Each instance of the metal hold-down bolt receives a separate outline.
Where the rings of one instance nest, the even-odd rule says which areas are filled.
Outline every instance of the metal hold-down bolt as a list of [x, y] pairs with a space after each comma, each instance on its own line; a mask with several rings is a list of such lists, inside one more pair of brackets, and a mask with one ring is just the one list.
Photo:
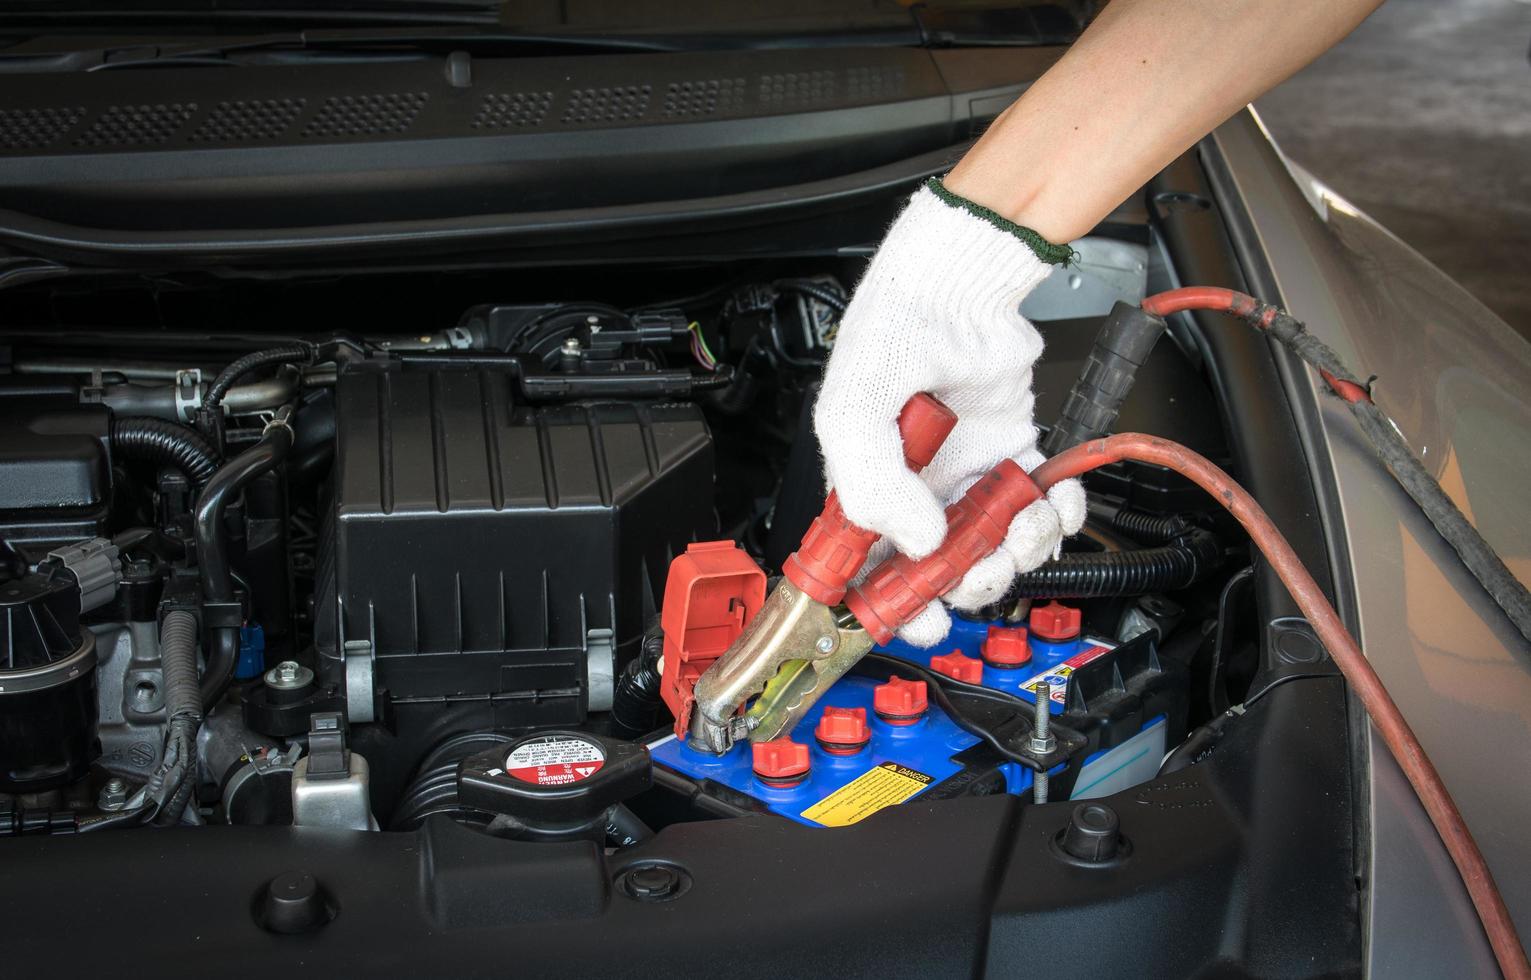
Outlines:
[[562, 348], [562, 352], [567, 355], [578, 355], [582, 348], [579, 340], [573, 336], [564, 341]]
[[121, 810], [126, 804], [129, 796], [126, 782], [120, 778], [110, 778], [102, 788], [98, 796], [98, 806], [100, 810], [110, 811]]
[[289, 691], [305, 688], [314, 681], [313, 671], [294, 661], [281, 661], [264, 674], [264, 684], [273, 690]]
[[[1035, 686], [1034, 731], [1029, 745], [1033, 755], [1044, 756], [1049, 754], [1056, 748], [1056, 738], [1050, 731], [1051, 683], [1044, 679]], [[1034, 773], [1034, 803], [1046, 803], [1048, 799], [1048, 772], [1044, 769]]]
[[818, 652], [822, 654], [828, 654], [834, 651], [836, 645], [835, 640], [832, 636], [824, 635], [817, 640], [815, 645]]

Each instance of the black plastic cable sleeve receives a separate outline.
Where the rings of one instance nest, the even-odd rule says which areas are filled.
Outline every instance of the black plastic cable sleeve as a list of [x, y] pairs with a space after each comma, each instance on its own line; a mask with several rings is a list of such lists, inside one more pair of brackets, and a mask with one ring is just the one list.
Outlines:
[[1193, 526], [1184, 516], [1155, 514], [1128, 507], [1121, 507], [1111, 516], [1110, 523], [1111, 528], [1141, 543], [1153, 545], [1170, 542], [1189, 532]]
[[221, 452], [224, 448], [223, 436], [224, 424], [222, 401], [229, 391], [241, 378], [262, 367], [290, 363], [314, 363], [318, 349], [314, 345], [301, 342], [295, 342], [283, 346], [249, 353], [237, 359], [224, 368], [208, 386], [195, 418], [198, 428], [216, 443]]
[[165, 615], [160, 627], [160, 652], [166, 716], [166, 738], [160, 766], [151, 782], [158, 781], [157, 791], [165, 802], [156, 819], [161, 824], [177, 824], [195, 787], [197, 770], [197, 733], [201, 726], [203, 715], [196, 654], [198, 626], [195, 616], [187, 610], [171, 610]]
[[655, 624], [645, 633], [638, 655], [626, 666], [616, 684], [612, 700], [611, 717], [614, 726], [628, 734], [641, 734], [652, 730], [656, 725], [659, 710], [661, 706], [659, 661], [663, 650], [663, 635]]
[[1206, 530], [1192, 529], [1181, 539], [1171, 544], [1131, 551], [1071, 554], [1063, 556], [1017, 578], [1001, 603], [1010, 603], [1020, 598], [1084, 598], [1133, 595], [1182, 589], [1196, 582], [1221, 562], [1221, 551], [1216, 538]]
[[[290, 407], [284, 406], [254, 445], [217, 470], [198, 498], [194, 520], [194, 531], [203, 601], [211, 603], [227, 603], [235, 598], [223, 521], [228, 504], [253, 480], [281, 463], [292, 446], [293, 432], [288, 421], [291, 415]], [[221, 698], [231, 679], [237, 660], [239, 636], [237, 627], [218, 627], [210, 630], [207, 662], [201, 685], [203, 706], [209, 707]]]
[[216, 455], [210, 443], [197, 431], [187, 426], [161, 419], [148, 417], [113, 417], [108, 438], [113, 452], [129, 459], [139, 459], [178, 468], [195, 487], [201, 488], [211, 478], [217, 467]]
[[1109, 434], [1120, 410], [1135, 381], [1136, 372], [1146, 360], [1166, 326], [1165, 321], [1129, 304], [1118, 302], [1108, 315], [1095, 340], [1080, 376], [1071, 389], [1064, 403], [1060, 418], [1047, 434], [1041, 445], [1042, 453], [1051, 456], [1080, 443]]
[[212, 381], [204, 395], [201, 408], [208, 413], [218, 408], [228, 391], [244, 376], [264, 366], [287, 363], [312, 361], [316, 349], [310, 345], [293, 344], [247, 354], [237, 359], [224, 368]]

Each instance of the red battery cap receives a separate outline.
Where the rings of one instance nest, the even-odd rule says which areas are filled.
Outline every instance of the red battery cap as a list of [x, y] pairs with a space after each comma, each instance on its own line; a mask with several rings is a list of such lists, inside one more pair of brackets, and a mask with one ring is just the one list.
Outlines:
[[930, 668], [936, 672], [963, 682], [975, 684], [981, 682], [983, 665], [981, 660], [964, 655], [957, 649], [946, 655], [933, 656], [930, 661]]
[[985, 661], [994, 666], [1002, 668], [1015, 668], [1028, 662], [1031, 658], [1031, 652], [1027, 642], [1028, 632], [1025, 627], [990, 626], [981, 647], [982, 656]]
[[871, 731], [867, 723], [866, 708], [826, 707], [816, 728], [815, 734], [819, 743], [826, 753], [833, 755], [853, 755], [870, 743]]
[[1056, 601], [1052, 601], [1043, 606], [1033, 608], [1030, 613], [1029, 624], [1031, 636], [1049, 642], [1059, 642], [1077, 638], [1081, 632], [1082, 616], [1079, 609], [1066, 606]]
[[753, 743], [752, 748], [754, 773], [764, 783], [775, 786], [790, 786], [802, 782], [810, 770], [810, 748], [805, 744], [794, 742], [787, 737], [767, 742]]
[[914, 724], [924, 715], [928, 706], [928, 695], [925, 681], [892, 677], [885, 683], [878, 685], [874, 690], [873, 706], [877, 716], [890, 725], [905, 726]]

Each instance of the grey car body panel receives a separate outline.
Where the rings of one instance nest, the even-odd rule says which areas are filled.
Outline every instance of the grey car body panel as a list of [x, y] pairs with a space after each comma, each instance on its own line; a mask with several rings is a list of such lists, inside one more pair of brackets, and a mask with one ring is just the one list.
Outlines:
[[[1211, 137], [1284, 303], [1362, 375], [1378, 374], [1375, 398], [1448, 491], [1524, 581], [1531, 570], [1531, 526], [1524, 517], [1531, 477], [1531, 345], [1431, 264], [1282, 156], [1251, 111], [1228, 121]], [[1363, 648], [1437, 766], [1479, 841], [1522, 933], [1531, 934], [1531, 841], [1521, 828], [1531, 807], [1531, 737], [1531, 650], [1370, 452], [1341, 402], [1323, 395], [1315, 375], [1292, 375], [1296, 396], [1316, 400], [1319, 433], [1308, 442], [1334, 477], [1333, 495], [1343, 524], [1343, 555], [1354, 590], [1352, 610]], [[1484, 936], [1438, 837], [1388, 752], [1369, 728], [1366, 774], [1370, 813], [1366, 922], [1369, 970], [1377, 975], [1496, 975]]]

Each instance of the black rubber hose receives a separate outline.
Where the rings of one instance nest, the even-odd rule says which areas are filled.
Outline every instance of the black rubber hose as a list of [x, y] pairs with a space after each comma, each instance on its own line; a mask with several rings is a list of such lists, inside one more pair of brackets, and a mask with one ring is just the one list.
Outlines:
[[1009, 604], [1021, 598], [1082, 598], [1137, 595], [1145, 593], [1171, 591], [1188, 587], [1220, 564], [1221, 550], [1216, 538], [1209, 531], [1192, 529], [1178, 540], [1166, 545], [1132, 551], [1071, 554], [1063, 556], [1017, 578], [1000, 604]]
[[203, 719], [202, 699], [199, 685], [196, 649], [198, 628], [195, 616], [187, 610], [172, 610], [164, 615], [159, 634], [162, 677], [166, 713], [165, 740], [161, 761], [150, 781], [151, 796], [163, 801], [155, 822], [162, 824], [177, 824], [196, 785], [197, 766], [197, 734]]
[[[203, 601], [210, 603], [228, 603], [236, 598], [223, 523], [227, 506], [251, 481], [278, 465], [285, 459], [292, 444], [293, 432], [289, 422], [292, 407], [284, 406], [254, 445], [217, 470], [198, 498], [194, 523], [194, 531]], [[239, 631], [237, 627], [219, 626], [210, 630], [209, 652], [201, 686], [203, 706], [209, 708], [221, 698], [232, 677], [238, 656]]]
[[627, 665], [615, 686], [611, 711], [612, 724], [622, 733], [636, 735], [652, 731], [657, 725], [661, 706], [659, 661], [663, 652], [663, 635], [655, 623], [644, 635], [638, 655]]
[[210, 443], [197, 431], [184, 425], [153, 417], [113, 417], [109, 432], [109, 442], [113, 452], [125, 458], [143, 460], [180, 469], [194, 487], [201, 488], [212, 477], [217, 467], [217, 455]]

